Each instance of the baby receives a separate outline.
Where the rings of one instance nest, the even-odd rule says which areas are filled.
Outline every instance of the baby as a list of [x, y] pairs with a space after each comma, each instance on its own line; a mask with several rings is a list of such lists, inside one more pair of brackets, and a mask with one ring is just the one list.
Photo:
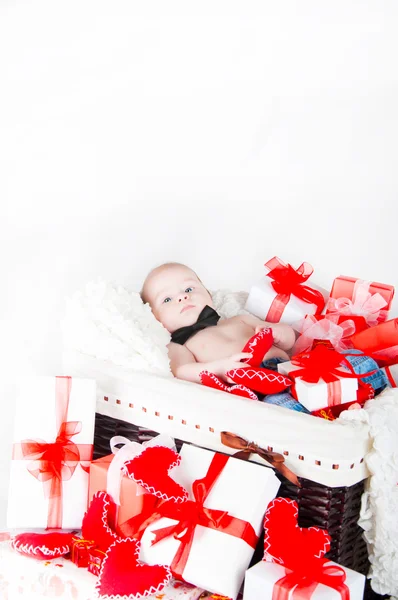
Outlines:
[[[291, 349], [295, 341], [295, 332], [289, 325], [281, 324], [267, 323], [251, 315], [241, 315], [226, 319], [220, 319], [214, 309], [211, 296], [194, 271], [181, 263], [167, 263], [152, 270], [145, 280], [141, 294], [143, 301], [149, 303], [154, 315], [173, 336], [168, 348], [171, 370], [175, 377], [188, 381], [200, 383], [200, 373], [206, 370], [228, 381], [226, 374], [229, 370], [243, 367], [242, 362], [250, 358], [252, 354], [241, 351], [249, 339], [262, 329], [270, 327], [273, 334], [274, 344], [265, 355], [263, 360], [274, 358], [290, 360], [286, 351]], [[198, 322], [193, 331], [188, 327]]]

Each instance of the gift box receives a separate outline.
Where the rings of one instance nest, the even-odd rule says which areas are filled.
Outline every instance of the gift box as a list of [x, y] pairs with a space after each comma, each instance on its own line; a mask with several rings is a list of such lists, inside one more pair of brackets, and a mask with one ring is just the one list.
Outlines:
[[87, 540], [77, 537], [73, 537], [72, 540], [70, 552], [70, 559], [77, 567], [82, 568], [87, 568], [90, 560], [89, 555], [90, 551], [94, 550], [96, 543], [92, 540]]
[[338, 315], [330, 315], [326, 316], [314, 315], [306, 315], [304, 318], [292, 325], [295, 330], [300, 334], [292, 350], [293, 355], [312, 349], [316, 343], [325, 342], [329, 342], [329, 346], [340, 352], [346, 350], [351, 347], [349, 339], [357, 330], [353, 320], [345, 319], [341, 321]]
[[88, 562], [87, 567], [89, 572], [98, 577], [102, 563], [104, 559], [106, 554], [101, 550], [94, 548], [88, 551]]
[[89, 466], [92, 456], [96, 399], [96, 385], [94, 380], [65, 377], [29, 377], [21, 380], [17, 394], [13, 449], [10, 473], [7, 522], [8, 528], [60, 528], [79, 529], [87, 506]]
[[[365, 576], [345, 567], [341, 567], [335, 563], [329, 561], [325, 563], [325, 576], [332, 580], [335, 572], [343, 571], [345, 575], [344, 587], [338, 588], [330, 587], [322, 583], [311, 582], [309, 578], [301, 578], [282, 565], [271, 562], [261, 561], [247, 571], [245, 579], [243, 600], [250, 600], [285, 600], [296, 597], [294, 591], [300, 592], [300, 598], [311, 598], [311, 600], [354, 600], [362, 600], [364, 591]], [[349, 595], [345, 593], [349, 589]]]
[[263, 515], [269, 502], [275, 497], [280, 484], [272, 469], [200, 448], [184, 444], [180, 453], [181, 463], [173, 472], [173, 478], [189, 492], [189, 500], [178, 504], [170, 500], [157, 507], [153, 522], [145, 528], [141, 541], [140, 560], [151, 565], [156, 564], [169, 565], [174, 576], [211, 592], [236, 599], [247, 567], [253, 554], [261, 528]]
[[386, 376], [391, 387], [396, 388], [394, 387], [398, 387], [398, 364], [394, 364], [394, 365], [384, 367], [382, 370], [385, 372]]
[[[296, 376], [295, 372], [303, 371], [301, 366], [294, 364], [291, 360], [278, 364], [278, 371], [293, 378], [295, 382], [291, 390], [292, 395], [310, 412], [318, 410], [328, 406], [333, 406], [348, 403], [357, 400], [358, 383], [358, 379], [354, 377], [344, 377], [348, 372], [341, 367], [337, 367], [333, 381], [326, 381], [321, 377], [315, 377], [316, 381], [307, 381], [302, 377]], [[326, 352], [334, 352], [322, 346], [317, 346], [310, 354], [322, 349]]]
[[398, 317], [351, 336], [351, 342], [353, 347], [375, 358], [380, 366], [391, 365], [398, 362]]
[[245, 307], [247, 311], [268, 322], [282, 322], [290, 324], [308, 314], [321, 314], [328, 296], [328, 292], [311, 282], [311, 287], [305, 284], [313, 271], [312, 266], [305, 262], [296, 270], [289, 264], [285, 264], [276, 257], [264, 264], [268, 271], [267, 275], [251, 287]]
[[38, 560], [31, 556], [25, 556], [15, 551], [12, 547], [10, 541], [0, 542], [0, 599], [5, 600], [16, 600], [20, 597], [31, 600], [42, 600], [46, 598], [61, 600], [89, 600], [94, 597], [96, 578], [85, 569], [80, 569], [68, 559], [62, 558], [57, 558], [50, 560]]
[[334, 280], [327, 306], [326, 314], [331, 313], [336, 313], [343, 316], [355, 315], [364, 317], [368, 326], [372, 327], [387, 320], [394, 294], [394, 287], [390, 285], [374, 282], [369, 282], [354, 278], [343, 276], [339, 276]]

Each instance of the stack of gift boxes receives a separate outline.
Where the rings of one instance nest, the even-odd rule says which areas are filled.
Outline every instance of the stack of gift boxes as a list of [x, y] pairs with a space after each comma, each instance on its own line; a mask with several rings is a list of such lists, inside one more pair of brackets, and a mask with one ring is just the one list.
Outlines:
[[[293, 384], [289, 393], [314, 415], [333, 420], [344, 410], [357, 403], [361, 405], [383, 389], [380, 382], [386, 382], [384, 386], [396, 387], [398, 383], [398, 319], [388, 320], [395, 287], [387, 284], [366, 281], [352, 277], [340, 276], [335, 279], [330, 292], [308, 281], [313, 271], [312, 266], [305, 262], [297, 269], [275, 257], [265, 264], [267, 272], [263, 278], [251, 288], [245, 309], [268, 322], [282, 322], [290, 325], [299, 333], [290, 361], [278, 364], [279, 372], [292, 378]], [[363, 357], [371, 359], [361, 364], [371, 366], [364, 371], [354, 367]]]
[[[95, 381], [69, 377], [34, 377], [20, 383], [17, 400], [8, 507], [10, 538], [0, 541], [0, 593], [5, 600], [18, 597], [134, 600], [144, 598], [197, 600], [207, 598], [255, 600], [273, 598], [281, 600], [293, 596], [362, 599], [365, 577], [323, 558], [330, 544], [327, 533], [314, 527], [304, 531], [297, 526], [297, 505], [288, 499], [276, 499], [280, 482], [271, 468], [185, 444], [177, 454], [173, 440], [163, 434], [143, 445], [118, 437], [111, 439], [109, 455], [92, 462], [96, 394]], [[346, 357], [351, 348], [372, 356], [387, 372], [390, 385], [396, 385], [394, 377], [398, 345], [398, 320], [387, 320], [394, 288], [339, 276], [335, 281], [329, 297], [317, 287], [305, 285], [313, 269], [306, 263], [296, 270], [276, 259], [268, 262], [269, 274], [252, 288], [246, 309], [269, 321], [294, 323], [298, 330], [297, 354], [280, 367], [294, 379], [293, 395], [316, 412], [359, 400], [358, 379]], [[264, 559], [250, 568], [251, 559], [263, 528], [265, 532]]]

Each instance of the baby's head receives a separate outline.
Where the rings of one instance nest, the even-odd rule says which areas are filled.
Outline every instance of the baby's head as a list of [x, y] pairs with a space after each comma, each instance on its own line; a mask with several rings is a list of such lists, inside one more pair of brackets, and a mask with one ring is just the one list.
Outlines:
[[195, 272], [185, 265], [177, 263], [166, 263], [152, 270], [145, 279], [141, 293], [142, 301], [148, 302], [156, 319], [161, 322], [168, 331], [172, 333], [181, 327], [191, 325], [196, 322], [200, 313], [206, 305], [213, 307], [211, 295], [199, 279]]

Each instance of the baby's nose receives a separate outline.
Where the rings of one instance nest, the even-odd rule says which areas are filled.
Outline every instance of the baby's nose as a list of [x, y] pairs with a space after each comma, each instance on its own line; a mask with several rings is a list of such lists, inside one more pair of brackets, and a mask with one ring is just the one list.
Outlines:
[[178, 299], [179, 303], [180, 302], [183, 300], [189, 299], [188, 298], [188, 294], [184, 293], [186, 294], [181, 294]]

